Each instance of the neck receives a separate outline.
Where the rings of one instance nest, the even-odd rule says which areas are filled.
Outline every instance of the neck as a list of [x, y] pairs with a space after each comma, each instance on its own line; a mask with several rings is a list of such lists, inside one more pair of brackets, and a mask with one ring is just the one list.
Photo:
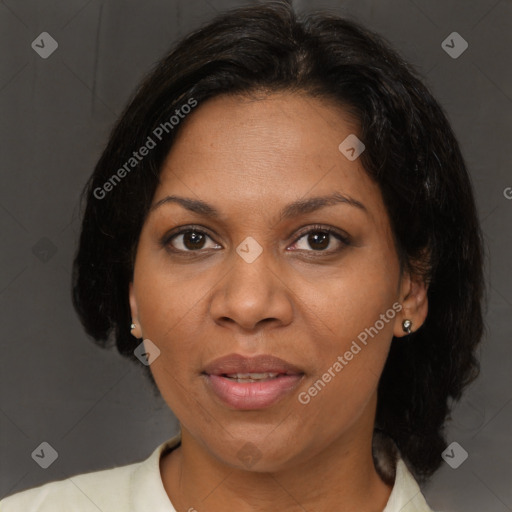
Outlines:
[[203, 446], [197, 443], [187, 430], [182, 428], [182, 441], [180, 446], [162, 457], [160, 466], [164, 487], [177, 512], [192, 512], [197, 509], [218, 512], [235, 509], [245, 512], [281, 510], [285, 512], [304, 510], [352, 512], [383, 511], [393, 488], [380, 478], [374, 465], [372, 454], [373, 421], [361, 435], [361, 426], [358, 422], [351, 431], [336, 439], [317, 455], [284, 470], [276, 472], [258, 472], [228, 466], [205, 450]]

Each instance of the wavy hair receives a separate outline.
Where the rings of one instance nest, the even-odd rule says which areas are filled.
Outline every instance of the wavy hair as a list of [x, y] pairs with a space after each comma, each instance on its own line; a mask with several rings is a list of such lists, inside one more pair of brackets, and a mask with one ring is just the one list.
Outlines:
[[[360, 157], [366, 172], [380, 188], [389, 217], [401, 267], [421, 276], [428, 284], [429, 311], [423, 326], [405, 338], [394, 339], [379, 384], [375, 430], [386, 433], [395, 443], [419, 482], [427, 479], [441, 464], [441, 454], [446, 444], [443, 431], [451, 407], [480, 369], [475, 353], [484, 331], [482, 312], [485, 290], [483, 275], [483, 242], [471, 183], [459, 146], [444, 112], [411, 65], [405, 62], [386, 40], [354, 22], [326, 11], [297, 14], [287, 2], [269, 2], [259, 5], [235, 9], [222, 14], [177, 42], [141, 83], [118, 120], [81, 197], [85, 205], [79, 244], [73, 264], [73, 304], [87, 333], [103, 348], [114, 344], [122, 355], [136, 361], [133, 351], [140, 342], [129, 333], [131, 320], [128, 293], [139, 236], [159, 180], [162, 164], [186, 119], [165, 133], [165, 137], [121, 180], [112, 184], [104, 198], [98, 192], [118, 169], [122, 168], [160, 124], [168, 122], [192, 98], [200, 104], [218, 95], [248, 95], [258, 92], [300, 92], [336, 104], [355, 115], [366, 150]], [[157, 389], [149, 368], [144, 366], [153, 388]]]

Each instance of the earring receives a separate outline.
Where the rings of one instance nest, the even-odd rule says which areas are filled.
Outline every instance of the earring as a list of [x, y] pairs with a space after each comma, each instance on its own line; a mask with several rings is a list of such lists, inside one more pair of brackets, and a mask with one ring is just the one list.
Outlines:
[[403, 331], [409, 334], [411, 333], [411, 329], [412, 323], [409, 319], [405, 319], [402, 323], [402, 325]]
[[131, 322], [130, 330], [133, 330], [136, 326], [136, 324], [132, 323]]

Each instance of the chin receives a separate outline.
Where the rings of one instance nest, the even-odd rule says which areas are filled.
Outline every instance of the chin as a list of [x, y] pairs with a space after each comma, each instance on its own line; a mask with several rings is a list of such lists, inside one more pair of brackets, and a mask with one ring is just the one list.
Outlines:
[[297, 452], [298, 446], [296, 440], [293, 443], [289, 442], [289, 437], [282, 440], [274, 439], [273, 444], [268, 441], [268, 429], [262, 436], [245, 436], [234, 441], [232, 437], [229, 441], [229, 447], [228, 451], [224, 446], [220, 446], [215, 450], [217, 458], [227, 465], [240, 470], [244, 470], [259, 473], [272, 473], [285, 470], [296, 465]]

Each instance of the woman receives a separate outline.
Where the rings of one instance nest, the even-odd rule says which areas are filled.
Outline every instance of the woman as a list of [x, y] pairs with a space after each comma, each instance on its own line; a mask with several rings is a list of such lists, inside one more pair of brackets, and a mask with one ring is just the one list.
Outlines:
[[74, 304], [88, 334], [101, 344], [114, 338], [120, 353], [144, 365], [150, 380], [179, 420], [180, 433], [159, 446], [145, 462], [79, 475], [18, 493], [1, 501], [1, 512], [78, 510], [153, 511], [297, 510], [430, 511], [417, 483], [427, 480], [441, 464], [446, 443], [442, 432], [452, 402], [479, 371], [474, 351], [482, 336], [482, 241], [471, 184], [457, 141], [441, 108], [412, 70], [381, 38], [352, 22], [322, 12], [297, 18], [289, 4], [277, 2], [230, 11], [181, 41], [147, 78], [119, 120], [85, 190], [86, 204], [79, 247], [74, 263]]

